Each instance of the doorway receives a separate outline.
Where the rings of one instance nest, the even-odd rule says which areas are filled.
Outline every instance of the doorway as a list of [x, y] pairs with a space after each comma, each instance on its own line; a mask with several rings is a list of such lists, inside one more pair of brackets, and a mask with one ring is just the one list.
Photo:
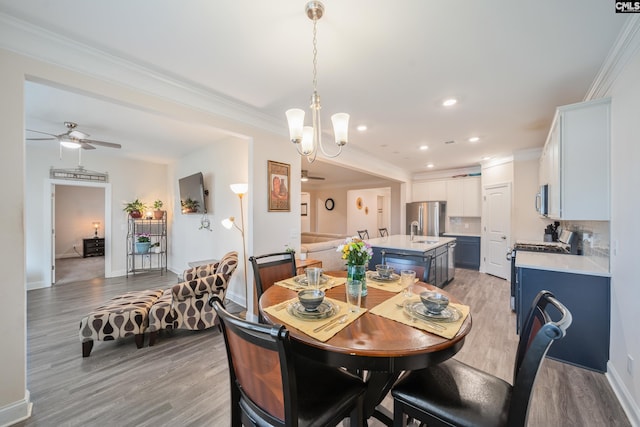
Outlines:
[[[99, 277], [108, 277], [111, 270], [110, 243], [111, 225], [111, 184], [51, 179], [46, 184], [50, 192], [50, 202], [45, 204], [45, 218], [51, 222], [47, 225], [51, 232], [46, 235], [50, 238], [45, 246], [50, 254], [44, 259], [51, 260], [42, 268], [46, 270], [44, 277], [49, 277], [50, 285], [67, 283], [80, 280], [87, 280]], [[84, 239], [104, 238], [104, 256], [84, 257]]]
[[506, 259], [506, 254], [510, 244], [511, 216], [511, 183], [493, 185], [485, 186], [483, 190], [483, 206], [482, 219], [484, 223], [483, 230], [483, 257], [484, 271], [489, 274], [505, 279], [510, 278], [510, 263]]

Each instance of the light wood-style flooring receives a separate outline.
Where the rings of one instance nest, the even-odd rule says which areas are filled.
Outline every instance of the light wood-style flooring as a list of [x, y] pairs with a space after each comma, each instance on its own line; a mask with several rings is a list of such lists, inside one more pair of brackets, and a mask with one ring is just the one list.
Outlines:
[[[172, 335], [162, 334], [155, 346], [137, 349], [132, 338], [108, 342], [96, 342], [90, 358], [82, 358], [78, 330], [79, 321], [89, 310], [114, 296], [130, 290], [166, 288], [178, 282], [174, 274], [147, 273], [126, 278], [98, 279], [76, 282], [28, 292], [27, 301], [28, 323], [28, 361], [27, 384], [34, 404], [32, 417], [18, 426], [229, 426], [229, 382], [223, 338], [216, 328], [201, 332], [177, 331]], [[530, 411], [529, 426], [630, 426], [604, 375], [547, 359], [543, 364], [536, 386]], [[473, 328], [457, 358], [469, 364], [511, 381], [514, 354], [518, 337], [515, 333], [515, 316], [509, 309], [509, 285], [506, 281], [470, 270], [456, 269], [456, 279], [445, 288], [472, 308]], [[388, 397], [384, 403], [387, 408], [393, 408]], [[370, 426], [379, 426], [378, 421], [371, 421]]]

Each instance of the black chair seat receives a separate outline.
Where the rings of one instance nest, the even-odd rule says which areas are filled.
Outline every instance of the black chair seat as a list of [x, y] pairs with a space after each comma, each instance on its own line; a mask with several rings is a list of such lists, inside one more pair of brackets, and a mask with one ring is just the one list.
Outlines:
[[477, 427], [491, 427], [506, 426], [512, 386], [505, 381], [451, 358], [450, 359], [442, 363], [426, 369], [415, 371], [401, 379], [396, 385], [392, 391], [393, 398], [404, 405], [404, 412], [411, 417], [420, 418], [420, 414], [425, 412], [442, 421], [446, 425]]
[[350, 408], [354, 407], [359, 396], [363, 395], [366, 387], [360, 378], [343, 370], [332, 368], [305, 360], [296, 362], [296, 372], [298, 391], [298, 410], [299, 426], [324, 426], [331, 425], [336, 414], [348, 413]]

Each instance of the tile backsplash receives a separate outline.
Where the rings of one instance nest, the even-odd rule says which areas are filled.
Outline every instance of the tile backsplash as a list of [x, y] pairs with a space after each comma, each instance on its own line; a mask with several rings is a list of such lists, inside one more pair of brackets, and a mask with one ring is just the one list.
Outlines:
[[449, 219], [448, 226], [445, 232], [452, 233], [468, 234], [481, 235], [481, 217], [448, 217]]
[[609, 270], [610, 245], [610, 223], [607, 221], [562, 221], [561, 226], [569, 230], [576, 232], [578, 236], [578, 248], [584, 256], [590, 257], [591, 260], [602, 267]]

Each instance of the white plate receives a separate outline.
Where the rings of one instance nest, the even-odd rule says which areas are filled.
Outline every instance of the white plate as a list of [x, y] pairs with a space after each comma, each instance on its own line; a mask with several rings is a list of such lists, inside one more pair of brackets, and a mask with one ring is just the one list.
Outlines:
[[380, 276], [379, 276], [377, 272], [369, 272], [367, 276], [369, 278], [376, 281], [385, 282], [389, 282], [396, 281], [400, 279], [400, 277], [398, 274], [394, 273], [391, 274], [390, 278], [384, 278]]
[[318, 307], [316, 310], [311, 311], [307, 311], [304, 307], [299, 301], [295, 301], [286, 308], [289, 314], [300, 319], [307, 320], [320, 320], [328, 318], [334, 315], [337, 311], [335, 306], [330, 302], [325, 299]]

